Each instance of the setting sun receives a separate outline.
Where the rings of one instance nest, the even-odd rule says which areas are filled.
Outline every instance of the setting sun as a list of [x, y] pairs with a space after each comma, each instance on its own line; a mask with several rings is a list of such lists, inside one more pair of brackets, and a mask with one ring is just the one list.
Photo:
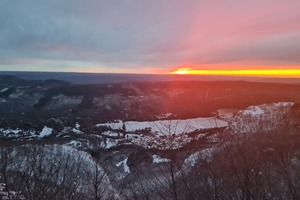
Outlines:
[[271, 77], [269, 76], [284, 77], [300, 77], [300, 69], [264, 69], [258, 70], [254, 69], [244, 70], [204, 70], [188, 68], [180, 68], [178, 69], [168, 73], [170, 74], [181, 75], [216, 75], [237, 76], [266, 76]]
[[172, 74], [181, 74], [181, 75], [185, 74], [189, 74], [189, 73], [191, 69], [189, 68], [180, 68], [172, 72], [169, 73]]

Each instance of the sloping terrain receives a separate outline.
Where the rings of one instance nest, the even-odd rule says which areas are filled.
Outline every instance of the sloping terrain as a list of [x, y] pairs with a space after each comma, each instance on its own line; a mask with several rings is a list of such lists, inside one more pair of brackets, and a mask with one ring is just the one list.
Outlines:
[[10, 76], [0, 76], [0, 107], [1, 111], [0, 116], [1, 122], [0, 127], [11, 126], [19, 127], [28, 126], [33, 122], [41, 129], [46, 121], [51, 118], [58, 118], [63, 121], [64, 125], [70, 125], [80, 120], [83, 127], [88, 123], [104, 123], [109, 121], [118, 120], [128, 121], [131, 120], [142, 121], [147, 120], [153, 121], [161, 118], [176, 119], [181, 119], [201, 117], [213, 117], [218, 109], [227, 108], [242, 109], [252, 105], [277, 102], [300, 102], [300, 96], [299, 92], [300, 85], [296, 84], [259, 83], [236, 81], [208, 82], [186, 82], [128, 83], [106, 84], [82, 85], [75, 85], [65, 82], [56, 80], [36, 81], [25, 80]]
[[[40, 197], [46, 194], [54, 198], [75, 199], [102, 197], [116, 199], [204, 199], [248, 199], [276, 199], [282, 189], [283, 199], [298, 198], [298, 190], [296, 182], [299, 159], [299, 115], [300, 85], [290, 84], [235, 82], [183, 82], [129, 83], [85, 85], [76, 85], [57, 80], [41, 81], [25, 80], [10, 76], [0, 77], [0, 146], [1, 152], [0, 195], [8, 196], [12, 194], [28, 198], [35, 199], [35, 194]], [[18, 187], [12, 184], [16, 177], [20, 181]], [[279, 184], [269, 184], [266, 179], [277, 181]], [[67, 193], [56, 193], [61, 188]], [[47, 174], [53, 174], [48, 180]], [[77, 184], [72, 185], [70, 180]]]

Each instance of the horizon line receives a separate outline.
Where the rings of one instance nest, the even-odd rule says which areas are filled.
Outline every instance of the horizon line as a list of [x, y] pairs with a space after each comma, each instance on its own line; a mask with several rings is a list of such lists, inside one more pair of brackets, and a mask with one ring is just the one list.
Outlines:
[[[300, 69], [274, 69], [248, 70], [249, 69], [241, 70], [242, 69], [234, 70], [202, 70], [187, 68], [180, 68], [171, 72], [159, 73], [128, 73], [120, 72], [122, 73], [110, 72], [102, 72], [80, 71], [34, 71], [28, 70], [20, 71], [8, 70], [4, 70], [0, 71], [0, 74], [7, 73], [63, 73], [86, 74], [93, 74], [114, 75], [144, 75], [167, 76], [175, 76], [182, 77], [201, 76], [210, 77], [208, 76], [217, 77], [236, 77], [259, 78], [300, 78]], [[275, 72], [273, 73], [267, 73], [265, 72]], [[281, 76], [281, 72], [284, 72]], [[296, 74], [291, 73], [295, 72]]]

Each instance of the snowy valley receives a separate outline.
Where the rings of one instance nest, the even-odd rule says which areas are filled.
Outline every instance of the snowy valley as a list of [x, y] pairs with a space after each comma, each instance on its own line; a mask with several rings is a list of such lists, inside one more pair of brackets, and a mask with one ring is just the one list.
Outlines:
[[[279, 181], [284, 185], [290, 183], [282, 176], [271, 176], [285, 169], [275, 163], [283, 162], [294, 170], [298, 169], [300, 160], [298, 150], [299, 115], [298, 96], [289, 94], [299, 90], [299, 85], [287, 85], [292, 91], [285, 92], [277, 85], [261, 83], [241, 83], [250, 89], [242, 96], [242, 89], [233, 82], [217, 83], [194, 82], [190, 83], [133, 83], [89, 85], [75, 85], [60, 81], [31, 81], [10, 77], [2, 77], [0, 84], [1, 119], [0, 134], [1, 153], [0, 196], [18, 199], [170, 199], [210, 199], [211, 195], [218, 195], [222, 198], [243, 199], [249, 195], [256, 199], [269, 196], [272, 198], [282, 191], [287, 200], [291, 194], [288, 186], [280, 190], [278, 185], [272, 185], [274, 191], [270, 194], [263, 193], [270, 185], [257, 176]], [[260, 93], [265, 90], [269, 92], [260, 99], [248, 97], [255, 93]], [[290, 170], [289, 175], [295, 181], [297, 176]], [[262, 192], [255, 192], [258, 181]], [[291, 146], [290, 157], [284, 157]], [[267, 161], [275, 167], [267, 168]], [[274, 87], [279, 91], [268, 91]], [[237, 177], [241, 183], [233, 181]], [[282, 160], [276, 155], [283, 155]], [[59, 188], [65, 192], [57, 192]], [[206, 87], [210, 88], [208, 95]], [[249, 180], [244, 179], [247, 175]]]

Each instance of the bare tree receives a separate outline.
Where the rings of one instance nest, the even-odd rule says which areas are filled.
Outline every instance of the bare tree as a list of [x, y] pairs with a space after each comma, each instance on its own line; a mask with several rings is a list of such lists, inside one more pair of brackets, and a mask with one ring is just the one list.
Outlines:
[[115, 191], [110, 184], [109, 180], [104, 171], [87, 153], [78, 151], [69, 147], [57, 145], [49, 146], [50, 145], [43, 146], [27, 145], [27, 146], [8, 148], [1, 148], [1, 177], [3, 177], [6, 191], [9, 195], [9, 191], [22, 191], [22, 193], [26, 199], [71, 199], [103, 199], [114, 198]]

